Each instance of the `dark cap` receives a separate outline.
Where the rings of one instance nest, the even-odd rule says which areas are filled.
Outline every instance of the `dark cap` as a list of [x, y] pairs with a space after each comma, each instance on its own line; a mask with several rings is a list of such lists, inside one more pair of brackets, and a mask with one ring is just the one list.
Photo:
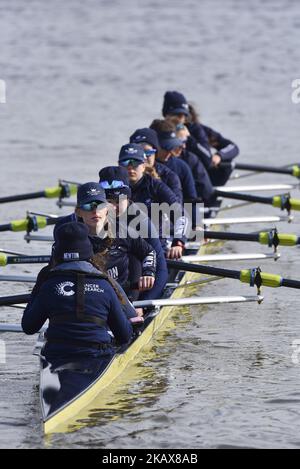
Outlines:
[[176, 137], [176, 133], [173, 131], [169, 131], [171, 132], [162, 132], [158, 133], [159, 145], [160, 143], [161, 148], [167, 151], [170, 151], [176, 148], [184, 146], [182, 140]]
[[65, 223], [58, 227], [56, 231], [56, 240], [54, 252], [55, 260], [59, 262], [71, 261], [88, 260], [93, 256], [93, 248], [88, 236], [89, 232], [88, 228], [85, 224], [77, 222], [71, 222], [69, 223]]
[[157, 151], [159, 148], [159, 143], [156, 131], [154, 129], [148, 128], [143, 128], [141, 129], [137, 129], [130, 137], [130, 143], [143, 144], [148, 144], [155, 148]]
[[176, 91], [167, 91], [164, 96], [163, 108], [162, 110], [163, 116], [165, 116], [169, 114], [185, 114], [187, 117], [189, 114], [189, 108], [188, 103], [184, 95]]
[[105, 192], [99, 183], [93, 182], [89, 182], [79, 186], [77, 194], [77, 206], [79, 206], [95, 201], [102, 203], [106, 203], [106, 197]]
[[111, 166], [103, 168], [99, 172], [99, 184], [105, 191], [107, 198], [117, 198], [121, 195], [126, 195], [129, 197], [131, 196], [131, 192], [129, 180], [128, 176], [128, 172], [125, 168], [118, 166]]
[[119, 156], [119, 162], [125, 161], [128, 160], [134, 160], [142, 162], [142, 163], [145, 162], [145, 157], [144, 150], [142, 146], [134, 143], [130, 143], [130, 144], [123, 145], [120, 151]]

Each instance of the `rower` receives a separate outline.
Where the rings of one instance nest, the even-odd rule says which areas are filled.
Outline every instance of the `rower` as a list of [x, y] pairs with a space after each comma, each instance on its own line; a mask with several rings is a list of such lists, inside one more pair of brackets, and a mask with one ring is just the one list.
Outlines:
[[29, 302], [24, 311], [22, 322], [22, 328], [26, 334], [33, 334], [38, 332], [48, 319], [49, 326], [46, 332], [46, 344], [43, 350], [43, 354], [47, 360], [57, 364], [61, 362], [81, 360], [85, 357], [99, 360], [99, 369], [105, 369], [115, 353], [111, 335], [107, 332], [110, 328], [118, 344], [126, 344], [132, 338], [132, 327], [124, 311], [122, 303], [126, 300], [126, 307], [131, 309], [130, 314], [134, 317], [134, 309], [107, 275], [96, 267], [97, 263], [94, 259], [93, 247], [89, 239], [88, 227], [82, 223], [72, 222], [61, 225], [56, 231], [56, 246], [54, 254], [54, 265], [44, 282], [34, 289]]
[[[56, 241], [56, 230], [59, 225], [75, 219], [81, 221], [87, 225], [94, 252], [101, 256], [107, 273], [121, 285], [130, 299], [135, 300], [139, 296], [139, 292], [146, 290], [150, 290], [154, 285], [156, 272], [156, 254], [154, 248], [143, 239], [135, 236], [129, 229], [125, 237], [120, 237], [118, 232], [120, 227], [115, 224], [115, 218], [108, 215], [109, 206], [107, 202], [105, 192], [99, 183], [91, 182], [83, 184], [79, 187], [77, 195], [77, 205], [74, 214], [59, 220], [54, 229], [54, 238]], [[141, 269], [130, 271], [130, 257], [134, 255], [141, 264]]]
[[181, 182], [183, 193], [183, 201], [191, 201], [197, 198], [197, 193], [192, 173], [186, 162], [177, 158], [177, 156], [181, 154], [183, 147], [182, 141], [176, 137], [176, 133], [174, 131], [174, 126], [164, 120], [155, 119], [151, 124], [150, 128], [154, 129], [157, 133], [160, 147], [157, 154], [157, 160], [166, 166], [178, 175]]
[[[124, 225], [128, 226], [133, 220], [135, 215], [138, 211], [138, 207], [131, 200], [131, 191], [129, 187], [128, 171], [124, 168], [119, 166], [110, 166], [104, 168], [99, 171], [99, 182], [102, 188], [104, 188], [107, 200], [115, 208], [117, 217], [125, 220]], [[144, 239], [152, 246], [156, 253], [156, 261], [157, 261], [155, 282], [152, 288], [140, 293], [139, 299], [144, 300], [155, 299], [160, 298], [163, 293], [168, 277], [168, 271], [164, 253], [155, 228], [147, 215], [144, 212], [140, 218], [140, 232]], [[130, 257], [131, 263], [130, 272], [141, 270], [141, 264], [134, 255]]]
[[[187, 149], [193, 152], [199, 157], [209, 173], [211, 181], [214, 186], [220, 186], [225, 185], [231, 174], [232, 169], [229, 165], [225, 167], [220, 167], [220, 162], [230, 162], [240, 153], [237, 145], [230, 140], [225, 138], [219, 133], [212, 129], [200, 123], [197, 113], [193, 105], [189, 104], [184, 95], [176, 91], [167, 91], [164, 96], [162, 113], [165, 118], [172, 121], [175, 125], [182, 124], [186, 124], [191, 134], [187, 142]], [[213, 148], [217, 151], [213, 156], [212, 149]]]
[[159, 144], [157, 134], [154, 129], [146, 128], [141, 128], [143, 129], [138, 129], [131, 135], [130, 139], [130, 143], [134, 143], [142, 145], [146, 158], [147, 166], [154, 169], [161, 180], [173, 191], [176, 196], [178, 202], [181, 203], [183, 202], [183, 198], [182, 187], [181, 182], [177, 174], [165, 165], [160, 162], [156, 160], [156, 155], [159, 149]]
[[[131, 197], [133, 202], [145, 204], [144, 205], [150, 219], [153, 221], [153, 215], [152, 210], [156, 206], [153, 204], [167, 204], [171, 209], [171, 206], [175, 207], [180, 214], [178, 218], [174, 220], [174, 232], [170, 248], [167, 244], [167, 241], [162, 232], [163, 228], [160, 220], [158, 229], [161, 242], [165, 251], [167, 257], [171, 259], [179, 259], [182, 255], [189, 227], [189, 223], [187, 217], [184, 213], [181, 205], [177, 202], [175, 194], [161, 181], [153, 178], [146, 172], [146, 161], [143, 146], [134, 143], [122, 146], [119, 156], [119, 165], [127, 169], [132, 195]], [[170, 220], [167, 222], [170, 224]]]
[[182, 151], [175, 156], [177, 156], [188, 164], [192, 172], [195, 183], [197, 193], [198, 197], [202, 199], [206, 207], [207, 206], [214, 206], [215, 204], [216, 198], [214, 194], [215, 190], [211, 182], [210, 178], [206, 169], [199, 158], [193, 153], [187, 149], [187, 143], [190, 133], [187, 127], [183, 124], [179, 124], [176, 126], [170, 122], [170, 124], [176, 133], [176, 137], [182, 141]]

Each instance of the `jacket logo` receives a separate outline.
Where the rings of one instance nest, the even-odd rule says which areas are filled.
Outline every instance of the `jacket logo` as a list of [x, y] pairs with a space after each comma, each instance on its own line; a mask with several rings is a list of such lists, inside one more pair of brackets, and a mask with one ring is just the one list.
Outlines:
[[56, 288], [56, 293], [60, 296], [70, 296], [75, 295], [75, 291], [71, 289], [76, 285], [73, 282], [67, 281], [56, 285], [55, 290]]
[[[56, 285], [55, 290], [56, 290], [56, 294], [60, 296], [71, 296], [75, 295], [75, 291], [71, 288], [75, 286], [74, 282], [67, 281]], [[104, 293], [104, 289], [100, 288], [98, 284], [93, 284], [87, 283], [89, 284], [85, 284], [84, 288], [85, 292], [102, 293]]]

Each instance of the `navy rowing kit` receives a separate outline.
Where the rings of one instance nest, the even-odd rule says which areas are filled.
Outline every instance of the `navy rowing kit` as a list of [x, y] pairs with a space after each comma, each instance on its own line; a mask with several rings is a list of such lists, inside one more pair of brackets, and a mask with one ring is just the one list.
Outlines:
[[196, 189], [198, 198], [201, 198], [206, 205], [210, 204], [211, 200], [214, 195], [214, 189], [207, 171], [200, 159], [193, 153], [185, 149], [184, 149], [180, 157], [188, 165], [191, 170], [195, 184]]
[[[167, 161], [163, 163], [176, 174], [177, 174], [180, 180], [182, 188], [183, 194], [183, 201], [188, 200], [190, 201], [197, 198], [197, 193], [193, 176], [192, 172], [190, 168], [186, 162], [177, 157], [171, 156]], [[162, 162], [159, 160], [160, 164]]]
[[[46, 358], [50, 360], [52, 359], [81, 357], [85, 355], [97, 357], [106, 356], [112, 356], [114, 352], [112, 338], [108, 331], [111, 330], [117, 343], [124, 344], [128, 342], [132, 335], [132, 327], [126, 316], [135, 316], [134, 308], [126, 301], [125, 306], [122, 305], [113, 287], [107, 280], [107, 276], [95, 268], [87, 261], [61, 263], [49, 272], [47, 276], [39, 287], [34, 289], [29, 302], [24, 311], [22, 322], [22, 328], [26, 334], [33, 334], [39, 331], [48, 318], [49, 326], [46, 333], [47, 342], [44, 351]], [[125, 312], [126, 308], [132, 309], [129, 313]], [[124, 301], [126, 299], [123, 292]]]
[[179, 203], [183, 203], [183, 191], [181, 181], [178, 175], [174, 171], [164, 164], [158, 161], [156, 161], [154, 166], [162, 182], [164, 182], [173, 192], [176, 196], [177, 200]]
[[225, 138], [219, 133], [212, 129], [199, 123], [194, 123], [190, 124], [186, 124], [191, 135], [187, 141], [187, 149], [197, 155], [201, 160], [208, 172], [212, 183], [214, 186], [225, 185], [230, 176], [232, 170], [230, 167], [222, 168], [216, 168], [212, 167], [212, 153], [211, 149], [214, 148], [217, 152], [223, 162], [230, 162], [239, 154], [239, 150], [236, 144], [230, 140]]
[[[137, 299], [137, 285], [138, 281], [141, 276], [156, 276], [156, 253], [152, 246], [145, 240], [140, 237], [135, 237], [131, 230], [126, 227], [126, 237], [113, 239], [94, 236], [89, 236], [95, 254], [99, 253], [104, 254], [105, 262], [105, 268], [110, 277], [118, 281], [118, 282], [127, 293], [131, 300]], [[72, 221], [78, 221], [75, 213], [68, 216], [61, 218], [55, 226], [54, 231], [54, 239], [56, 238], [55, 234], [58, 227], [65, 223]], [[138, 260], [139, 269], [131, 270], [131, 261], [136, 268], [136, 264], [131, 258], [133, 257]], [[121, 228], [117, 226], [116, 230], [117, 234]]]
[[[153, 223], [153, 204], [164, 204], [178, 208], [180, 212], [179, 216], [174, 221], [172, 237], [172, 246], [180, 245], [184, 245], [189, 227], [189, 221], [183, 210], [182, 206], [178, 203], [175, 194], [161, 181], [156, 179], [145, 173], [144, 176], [135, 184], [131, 185], [132, 199], [135, 203], [143, 203], [150, 219]], [[160, 222], [158, 228], [160, 238], [163, 248], [166, 249], [167, 245], [166, 237], [163, 234], [163, 227], [161, 221]], [[163, 209], [162, 214], [164, 215]]]

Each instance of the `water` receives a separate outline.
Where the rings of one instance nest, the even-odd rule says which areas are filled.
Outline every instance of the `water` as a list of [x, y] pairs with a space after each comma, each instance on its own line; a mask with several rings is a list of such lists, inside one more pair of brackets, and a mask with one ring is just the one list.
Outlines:
[[[8, 195], [39, 190], [56, 184], [59, 177], [77, 181], [96, 180], [100, 167], [117, 161], [118, 150], [135, 128], [149, 125], [152, 119], [160, 116], [163, 93], [168, 89], [180, 90], [198, 105], [203, 121], [236, 141], [241, 149], [240, 161], [275, 164], [298, 161], [300, 106], [291, 102], [291, 82], [298, 77], [300, 8], [297, 1], [283, 0], [241, 2], [237, 0], [189, 0], [181, 2], [90, 0], [79, 2], [2, 0], [0, 4], [0, 78], [7, 82], [7, 104], [0, 106], [1, 135], [0, 146], [2, 169], [0, 175], [1, 195]], [[110, 404], [101, 415], [95, 411], [87, 426], [76, 432], [44, 440], [41, 433], [37, 394], [38, 367], [36, 358], [31, 355], [34, 338], [11, 334], [0, 334], [7, 347], [7, 364], [0, 366], [0, 447], [32, 448], [37, 447], [172, 448], [234, 447], [295, 448], [300, 446], [299, 401], [299, 366], [292, 364], [292, 341], [300, 339], [297, 290], [265, 290], [266, 300], [262, 306], [246, 305], [192, 308], [185, 321], [180, 314], [172, 331], [158, 336], [153, 348], [143, 354], [140, 369], [144, 378], [131, 381], [129, 393], [117, 393], [118, 411]], [[1, 223], [25, 216], [26, 209], [56, 212], [55, 202], [42, 199], [0, 206]], [[265, 269], [299, 279], [299, 249], [282, 249], [283, 257], [277, 264], [265, 263]], [[1, 233], [1, 247], [35, 254], [48, 252], [50, 246], [37, 243], [25, 245], [21, 234]], [[249, 293], [249, 288], [228, 280], [207, 286], [202, 294]], [[1, 295], [29, 290], [29, 286], [0, 283]], [[14, 322], [20, 319], [20, 310], [1, 308], [2, 321]], [[252, 206], [238, 213], [245, 215], [278, 213], [272, 209]], [[227, 251], [265, 251], [256, 246], [231, 244], [226, 247]], [[22, 266], [4, 269], [12, 273], [35, 273], [38, 268]], [[294, 226], [280, 225], [282, 231], [299, 232], [298, 216]], [[251, 182], [274, 181], [272, 176], [251, 179]], [[250, 232], [261, 227], [252, 226]]]

